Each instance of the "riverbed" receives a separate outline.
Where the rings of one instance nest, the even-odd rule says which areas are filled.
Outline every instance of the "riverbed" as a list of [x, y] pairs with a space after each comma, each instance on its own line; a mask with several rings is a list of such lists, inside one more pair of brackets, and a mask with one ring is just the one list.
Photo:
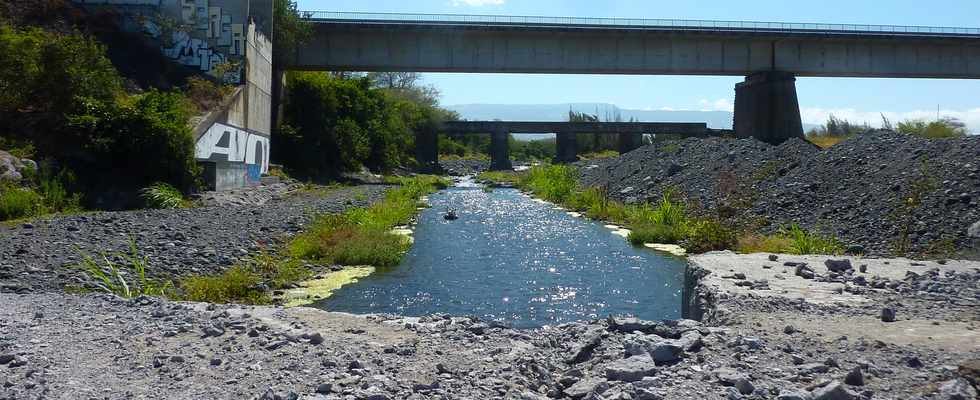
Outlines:
[[[572, 216], [551, 204], [537, 201], [514, 189], [497, 189], [487, 193], [476, 185], [462, 184], [429, 196], [430, 207], [420, 213], [414, 234], [415, 244], [398, 267], [377, 269], [374, 273], [340, 289], [315, 305], [325, 310], [358, 313], [388, 313], [411, 316], [445, 313], [452, 315], [473, 315], [522, 328], [530, 328], [601, 317], [612, 314], [634, 316], [646, 319], [680, 319], [685, 265], [684, 259], [633, 246], [600, 223]], [[460, 219], [450, 221], [443, 218], [448, 208], [457, 210]]]

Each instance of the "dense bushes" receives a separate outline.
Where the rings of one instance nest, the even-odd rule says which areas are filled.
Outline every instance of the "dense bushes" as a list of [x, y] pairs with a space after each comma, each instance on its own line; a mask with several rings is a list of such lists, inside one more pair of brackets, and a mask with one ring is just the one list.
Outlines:
[[935, 121], [929, 122], [922, 120], [912, 120], [899, 122], [896, 128], [896, 132], [914, 135], [930, 139], [949, 138], [962, 137], [967, 135], [966, 127], [964, 123], [954, 118], [946, 117]]
[[72, 212], [80, 210], [80, 195], [69, 193], [66, 187], [72, 186], [75, 180], [74, 174], [64, 170], [59, 173], [53, 173], [53, 167], [48, 164], [41, 164], [41, 171], [32, 171], [25, 169], [24, 177], [20, 186], [9, 183], [0, 184], [0, 221], [40, 216], [51, 213], [62, 212]]
[[71, 137], [83, 151], [75, 161], [75, 166], [109, 175], [125, 173], [125, 176], [118, 177], [122, 183], [137, 188], [156, 182], [165, 182], [186, 190], [193, 187], [199, 169], [194, 159], [194, 142], [187, 122], [190, 114], [188, 103], [182, 94], [175, 92], [161, 92], [153, 90], [118, 102], [102, 102], [91, 99], [80, 99], [78, 106], [68, 117], [66, 136]]
[[278, 136], [277, 153], [290, 155], [280, 160], [296, 175], [307, 177], [322, 177], [366, 167], [376, 171], [385, 171], [411, 162], [414, 151], [414, 132], [435, 130], [442, 116], [440, 109], [402, 98], [382, 89], [372, 87], [371, 81], [366, 78], [343, 78], [324, 73], [291, 73], [288, 80], [289, 94], [286, 104], [285, 115], [286, 125]]
[[[15, 147], [15, 152], [30, 152], [36, 159], [51, 160], [62, 169], [73, 171], [79, 180], [77, 186], [65, 185], [63, 189], [80, 190], [103, 197], [113, 197], [112, 192], [133, 192], [156, 181], [166, 182], [187, 191], [196, 185], [197, 167], [194, 161], [194, 144], [188, 124], [191, 105], [182, 94], [154, 91], [132, 95], [123, 91], [123, 79], [105, 55], [105, 47], [87, 35], [51, 32], [35, 28], [19, 29], [0, 25], [0, 133], [4, 138], [2, 145]], [[137, 205], [116, 203], [116, 207]]]
[[93, 39], [80, 35], [67, 35], [49, 32], [36, 28], [19, 30], [0, 25], [0, 111], [7, 113], [23, 111], [35, 114], [45, 112], [62, 113], [72, 108], [77, 97], [82, 96], [108, 102], [117, 95], [121, 87], [121, 78], [105, 55], [105, 48]]
[[[882, 115], [882, 129], [895, 131], [901, 133], [918, 136], [929, 139], [953, 138], [967, 136], [966, 125], [961, 121], [952, 117], [939, 118], [935, 121], [915, 120], [906, 120], [900, 122], [894, 127], [889, 119]], [[868, 132], [873, 130], [868, 123], [860, 124], [854, 124], [845, 119], [838, 118], [831, 114], [824, 125], [811, 129], [806, 135], [806, 139], [822, 148], [828, 148], [850, 137]]]

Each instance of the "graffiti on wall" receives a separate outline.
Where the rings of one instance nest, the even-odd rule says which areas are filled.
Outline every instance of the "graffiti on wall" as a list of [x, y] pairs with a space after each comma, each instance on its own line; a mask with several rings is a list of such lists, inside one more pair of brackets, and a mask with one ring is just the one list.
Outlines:
[[181, 0], [181, 19], [186, 31], [177, 30], [171, 33], [170, 46], [163, 49], [164, 54], [173, 60], [184, 65], [195, 67], [228, 83], [242, 83], [242, 66], [240, 61], [244, 54], [245, 41], [244, 24], [240, 23], [235, 24], [231, 14], [221, 7], [211, 5], [209, 0]]
[[[194, 68], [231, 84], [243, 84], [243, 75], [247, 21], [235, 21], [235, 12], [242, 13], [237, 7], [243, 7], [247, 13], [247, 6], [234, 1], [204, 0], [73, 0], [80, 3], [122, 6], [125, 15], [137, 21], [137, 29], [150, 36], [161, 41], [161, 50], [164, 55], [178, 63]], [[230, 4], [230, 8], [219, 6], [223, 3]]]
[[262, 173], [268, 173], [269, 163], [269, 152], [270, 146], [269, 137], [255, 132], [215, 122], [198, 140], [195, 147], [196, 158], [200, 161], [245, 163], [247, 168], [247, 181], [252, 182], [258, 182]]

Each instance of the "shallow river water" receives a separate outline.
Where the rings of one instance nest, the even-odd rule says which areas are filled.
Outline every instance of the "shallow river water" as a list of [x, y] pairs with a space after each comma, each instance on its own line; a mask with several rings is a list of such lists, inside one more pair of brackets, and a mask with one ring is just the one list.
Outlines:
[[[538, 202], [513, 189], [497, 189], [489, 194], [471, 185], [467, 187], [454, 187], [429, 196], [430, 207], [421, 212], [415, 231], [415, 244], [398, 267], [379, 269], [373, 274], [338, 290], [316, 305], [326, 310], [359, 313], [390, 313], [411, 316], [439, 313], [474, 315], [507, 323], [520, 329], [616, 314], [631, 315], [646, 319], [671, 319], [681, 317], [685, 262], [681, 259], [634, 247], [601, 224], [571, 216], [549, 204]], [[442, 217], [448, 206], [458, 210], [459, 219], [449, 222]]]

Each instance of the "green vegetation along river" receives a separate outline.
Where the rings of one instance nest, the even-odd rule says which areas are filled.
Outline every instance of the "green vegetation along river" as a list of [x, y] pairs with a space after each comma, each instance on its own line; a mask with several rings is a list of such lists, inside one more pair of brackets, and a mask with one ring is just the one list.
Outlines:
[[[323, 309], [359, 313], [390, 313], [414, 316], [441, 313], [456, 315], [474, 315], [524, 328], [601, 317], [611, 314], [633, 315], [645, 319], [672, 319], [681, 317], [685, 261], [631, 245], [599, 223], [573, 217], [553, 205], [534, 200], [514, 189], [497, 189], [488, 193], [476, 186], [463, 184], [430, 196], [431, 207], [421, 212], [415, 232], [415, 244], [399, 266], [380, 269], [373, 274], [338, 290], [317, 304]], [[459, 219], [449, 222], [442, 217], [449, 207], [458, 210]]]

